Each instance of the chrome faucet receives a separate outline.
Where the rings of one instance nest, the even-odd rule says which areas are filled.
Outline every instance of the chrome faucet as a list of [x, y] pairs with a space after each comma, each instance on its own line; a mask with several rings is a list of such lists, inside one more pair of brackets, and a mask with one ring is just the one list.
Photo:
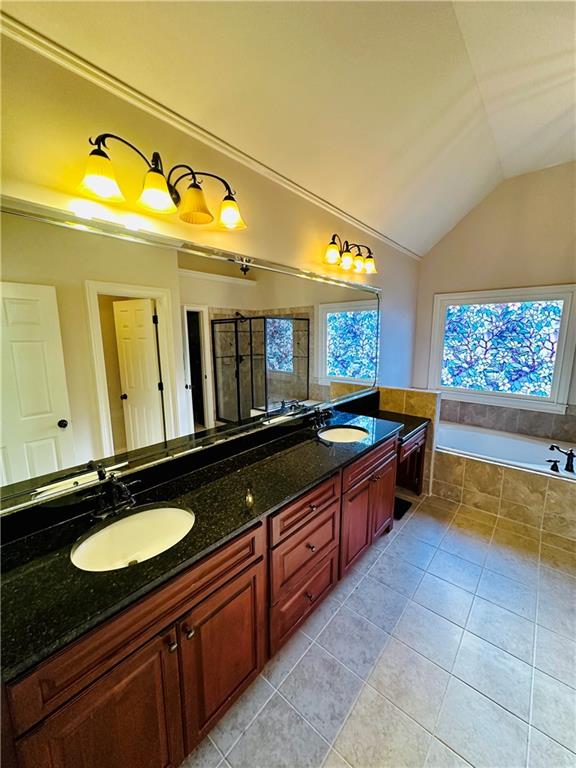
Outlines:
[[136, 505], [136, 501], [130, 487], [140, 483], [140, 480], [136, 480], [126, 483], [120, 480], [117, 475], [110, 473], [102, 484], [100, 493], [86, 498], [91, 498], [98, 497], [102, 503], [100, 509], [92, 513], [93, 517], [100, 519], [104, 519], [109, 516], [126, 510]]
[[576, 455], [575, 451], [572, 448], [566, 451], [561, 448], [555, 444], [551, 444], [549, 450], [552, 451], [556, 450], [566, 456], [565, 472], [575, 473], [574, 464], [574, 459]]

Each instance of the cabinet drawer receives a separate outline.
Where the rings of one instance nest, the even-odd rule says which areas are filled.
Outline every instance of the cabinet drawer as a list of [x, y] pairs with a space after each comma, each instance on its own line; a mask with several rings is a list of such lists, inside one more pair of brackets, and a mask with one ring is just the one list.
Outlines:
[[193, 565], [188, 570], [138, 601], [115, 618], [104, 623], [43, 662], [24, 678], [7, 686], [7, 693], [16, 735], [20, 735], [61, 706], [131, 653], [150, 638], [217, 589], [263, 556], [265, 552], [265, 528], [260, 524]]
[[425, 444], [426, 440], [427, 429], [425, 428], [400, 446], [399, 455], [399, 461], [402, 461], [415, 451]]
[[343, 470], [342, 492], [344, 492], [373, 473], [379, 465], [384, 462], [392, 455], [396, 453], [397, 447], [397, 436], [395, 435], [384, 443], [350, 465]]
[[339, 542], [340, 520], [340, 507], [339, 502], [335, 501], [322, 511], [317, 513], [314, 518], [276, 547], [271, 554], [271, 580], [272, 604], [276, 603], [286, 591], [319, 561]]
[[338, 473], [283, 509], [270, 519], [270, 536], [271, 546], [274, 547], [315, 516], [319, 510], [338, 499], [340, 495], [340, 478]]
[[338, 549], [335, 548], [302, 580], [281, 601], [271, 608], [270, 649], [272, 656], [330, 591], [337, 581], [338, 561]]

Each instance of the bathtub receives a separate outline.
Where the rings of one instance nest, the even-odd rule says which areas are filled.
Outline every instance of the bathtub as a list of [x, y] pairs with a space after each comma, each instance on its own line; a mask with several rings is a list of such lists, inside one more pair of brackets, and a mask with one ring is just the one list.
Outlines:
[[[436, 435], [436, 448], [465, 456], [517, 467], [541, 473], [576, 480], [576, 475], [564, 471], [565, 457], [556, 451], [550, 452], [549, 447], [554, 440], [531, 437], [466, 425], [440, 421]], [[560, 473], [552, 473], [547, 462], [551, 458], [559, 458]], [[559, 446], [564, 449], [575, 447], [559, 441]]]

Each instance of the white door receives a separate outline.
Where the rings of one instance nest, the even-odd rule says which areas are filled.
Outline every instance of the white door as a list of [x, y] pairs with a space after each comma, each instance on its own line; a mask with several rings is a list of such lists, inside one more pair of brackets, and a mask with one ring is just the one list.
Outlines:
[[75, 464], [74, 447], [63, 353], [55, 287], [51, 286], [11, 283], [0, 283], [2, 310], [1, 329], [2, 391], [2, 434], [0, 444], [0, 483], [4, 485], [67, 468]]
[[124, 416], [128, 451], [164, 441], [164, 428], [162, 406], [162, 397], [159, 387], [160, 379], [156, 333], [153, 318], [155, 313], [153, 299], [136, 299], [113, 302]]

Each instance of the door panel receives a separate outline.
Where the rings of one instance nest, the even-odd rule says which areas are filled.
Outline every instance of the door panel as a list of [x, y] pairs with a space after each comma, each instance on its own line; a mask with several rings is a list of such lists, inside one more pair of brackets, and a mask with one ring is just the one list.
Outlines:
[[113, 302], [121, 386], [124, 397], [123, 404], [128, 451], [163, 441], [164, 437], [164, 429], [162, 405], [162, 396], [158, 386], [160, 379], [156, 331], [153, 321], [154, 303], [152, 299], [138, 299]]
[[342, 527], [340, 565], [340, 577], [344, 575], [360, 555], [370, 544], [372, 540], [370, 501], [371, 503], [371, 481], [369, 477], [342, 495]]
[[182, 741], [178, 662], [178, 653], [168, 650], [176, 641], [176, 632], [172, 630], [150, 642], [119, 665], [83, 693], [46, 720], [40, 728], [16, 742], [20, 768], [133, 768], [178, 768], [184, 756]]
[[214, 593], [184, 618], [179, 627], [186, 751], [190, 752], [223, 713], [256, 676], [264, 664], [265, 648], [265, 575], [263, 563], [258, 563]]
[[[2, 462], [3, 484], [10, 483], [60, 470], [75, 465], [73, 434], [70, 424], [70, 411], [55, 287], [49, 286], [9, 283], [1, 283], [2, 312]], [[57, 423], [63, 419], [69, 424], [61, 429]]]
[[393, 521], [396, 475], [396, 457], [393, 456], [376, 470], [375, 478], [371, 488], [372, 526], [373, 539], [381, 535], [388, 526], [392, 527]]

